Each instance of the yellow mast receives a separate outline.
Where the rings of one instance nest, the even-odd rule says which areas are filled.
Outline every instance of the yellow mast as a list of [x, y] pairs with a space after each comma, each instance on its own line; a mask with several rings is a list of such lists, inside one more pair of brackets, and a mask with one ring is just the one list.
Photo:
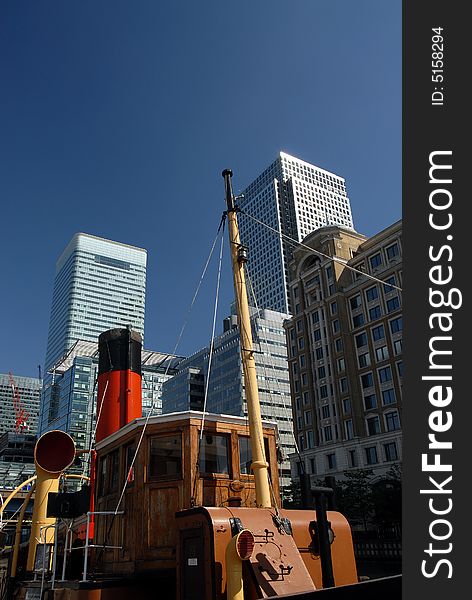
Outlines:
[[260, 406], [256, 373], [248, 302], [245, 277], [244, 266], [247, 260], [246, 249], [241, 245], [235, 204], [231, 181], [232, 171], [227, 169], [222, 172], [225, 182], [229, 237], [231, 252], [238, 321], [240, 333], [241, 352], [247, 404], [252, 455], [251, 469], [253, 470], [255, 479], [256, 505], [260, 507], [271, 507], [268, 471], [268, 465], [265, 454]]

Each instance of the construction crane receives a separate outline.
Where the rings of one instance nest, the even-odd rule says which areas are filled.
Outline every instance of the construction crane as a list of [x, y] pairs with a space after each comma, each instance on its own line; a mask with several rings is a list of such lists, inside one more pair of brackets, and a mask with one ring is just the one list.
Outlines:
[[12, 388], [13, 398], [13, 403], [15, 414], [15, 432], [17, 433], [22, 432], [28, 430], [28, 422], [29, 414], [26, 410], [21, 399], [18, 388], [14, 379], [12, 372], [10, 370], [9, 375], [10, 384]]

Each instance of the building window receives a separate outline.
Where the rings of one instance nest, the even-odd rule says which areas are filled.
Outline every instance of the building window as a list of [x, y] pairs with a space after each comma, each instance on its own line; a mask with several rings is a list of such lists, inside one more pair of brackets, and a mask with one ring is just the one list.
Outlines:
[[347, 378], [342, 378], [339, 380], [339, 384], [340, 392], [343, 393], [347, 393], [348, 391], [348, 382]]
[[329, 267], [326, 267], [326, 276], [328, 280], [332, 278], [333, 276], [333, 270], [331, 266], [327, 266]]
[[330, 304], [330, 311], [331, 315], [333, 315], [337, 314], [338, 310], [337, 306], [337, 302], [335, 301]]
[[311, 410], [304, 412], [304, 417], [305, 425], [311, 425], [312, 421], [312, 414]]
[[385, 460], [388, 461], [393, 461], [398, 460], [398, 455], [397, 448], [395, 442], [389, 442], [391, 443], [384, 444], [384, 448]]
[[367, 345], [367, 334], [364, 332], [360, 334], [355, 336], [355, 339], [356, 347], [359, 348]]
[[400, 302], [398, 296], [395, 296], [387, 300], [386, 304], [387, 308], [387, 312], [390, 313], [396, 310], [400, 307]]
[[367, 367], [371, 365], [370, 353], [363, 353], [358, 356], [358, 359], [360, 368]]
[[368, 410], [372, 409], [377, 407], [377, 402], [376, 395], [374, 394], [369, 394], [371, 395], [366, 395], [364, 398], [365, 409]]
[[334, 333], [335, 333], [339, 332], [340, 326], [339, 320], [337, 319], [336, 319], [332, 321], [332, 329]]
[[404, 362], [400, 361], [396, 363], [397, 367], [398, 374], [401, 379], [403, 376], [403, 363]]
[[304, 338], [302, 337], [301, 336], [298, 340], [298, 347], [300, 350], [304, 349]]
[[316, 462], [315, 458], [310, 458], [310, 466], [311, 474], [316, 474]]
[[380, 305], [377, 305], [369, 309], [369, 317], [370, 321], [374, 321], [382, 316], [382, 313]]
[[371, 257], [370, 258], [370, 265], [372, 269], [375, 269], [379, 267], [382, 263], [382, 258], [380, 253], [378, 253]]
[[397, 256], [399, 255], [399, 248], [397, 243], [394, 244], [386, 248], [386, 253], [388, 260], [392, 260], [393, 259]]
[[322, 379], [326, 377], [326, 370], [325, 366], [320, 366], [318, 369], [318, 376], [321, 380]]
[[302, 384], [303, 386], [307, 386], [308, 384], [308, 380], [307, 375], [306, 373], [302, 373]]
[[328, 469], [332, 470], [336, 468], [336, 457], [335, 453], [331, 453], [326, 455], [327, 465]]
[[330, 416], [330, 407], [329, 405], [325, 405], [321, 407], [322, 414], [322, 418], [329, 418]]
[[299, 332], [302, 330], [302, 322], [301, 320], [297, 320], [296, 323], [296, 331]]
[[390, 329], [392, 333], [393, 334], [397, 333], [401, 331], [402, 331], [402, 317], [397, 318], [390, 321]]
[[360, 295], [357, 295], [351, 298], [350, 299], [350, 306], [352, 310], [354, 310], [362, 305]]
[[392, 404], [396, 402], [395, 393], [393, 388], [388, 388], [390, 389], [384, 390], [382, 392], [382, 401], [383, 405], [387, 405]]
[[394, 291], [394, 289], [392, 286], [396, 285], [396, 281], [395, 276], [390, 276], [389, 278], [385, 279], [385, 282], [383, 286], [384, 288], [384, 293], [386, 294], [390, 293]]
[[372, 336], [374, 341], [377, 341], [385, 338], [385, 332], [383, 324], [376, 327], [372, 328]]
[[357, 455], [356, 450], [350, 450], [349, 453], [349, 466], [352, 467], [357, 467]]
[[391, 368], [392, 367], [388, 366], [378, 370], [378, 372], [380, 383], [384, 383], [392, 380], [392, 375]]
[[326, 398], [328, 395], [328, 389], [326, 385], [324, 385], [320, 387], [320, 398]]
[[305, 367], [305, 355], [300, 355], [299, 359], [300, 363], [300, 367], [303, 368]]
[[354, 435], [353, 428], [353, 424], [352, 420], [348, 420], [344, 422], [345, 427], [345, 431], [346, 439], [349, 440], [353, 439]]
[[337, 362], [338, 370], [338, 372], [344, 372], [345, 370], [345, 359], [343, 358], [339, 358]]
[[395, 355], [398, 355], [402, 353], [402, 341], [401, 339], [399, 340], [395, 340], [393, 344], [394, 350]]
[[336, 352], [341, 352], [343, 349], [343, 342], [341, 338], [337, 338], [335, 341], [335, 346]]
[[384, 360], [388, 359], [389, 355], [387, 346], [382, 346], [375, 349], [376, 357], [377, 362], [380, 362]]
[[315, 355], [317, 360], [321, 360], [323, 357], [324, 356], [323, 349], [324, 348], [320, 347], [315, 349]]
[[377, 454], [377, 450], [375, 446], [371, 447], [369, 447], [365, 448], [366, 458], [366, 462], [368, 465], [377, 464], [378, 462]]
[[361, 376], [361, 380], [362, 388], [365, 389], [373, 386], [373, 377], [372, 372], [369, 372]]
[[316, 311], [312, 313], [311, 318], [313, 324], [317, 324], [319, 321], [319, 315], [318, 311]]
[[324, 439], [326, 442], [331, 441], [332, 441], [332, 430], [331, 426], [327, 426], [323, 428]]
[[378, 298], [378, 290], [377, 286], [373, 286], [375, 287], [369, 288], [366, 292], [366, 298], [368, 302], [371, 302]]
[[343, 400], [343, 410], [345, 414], [351, 414], [352, 408], [351, 404], [351, 400], [348, 398], [347, 398]]
[[380, 433], [380, 421], [378, 416], [374, 416], [372, 417], [371, 417], [366, 420], [367, 428], [367, 433], [369, 436], [374, 435], [376, 435]]
[[321, 339], [321, 330], [318, 328], [313, 331], [313, 338], [314, 342], [320, 341]]
[[361, 313], [356, 315], [352, 316], [353, 326], [355, 328], [359, 327], [365, 324], [365, 319], [363, 313]]
[[312, 430], [310, 430], [306, 432], [307, 444], [307, 448], [312, 449], [310, 448], [314, 448], [314, 434]]
[[387, 431], [395, 431], [400, 429], [400, 423], [399, 416], [397, 411], [393, 411], [385, 414], [385, 419]]

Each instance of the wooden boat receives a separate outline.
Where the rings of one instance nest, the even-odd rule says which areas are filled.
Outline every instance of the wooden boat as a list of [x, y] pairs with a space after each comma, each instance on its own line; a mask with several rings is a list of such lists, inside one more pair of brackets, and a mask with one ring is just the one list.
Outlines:
[[[261, 421], [244, 273], [246, 249], [240, 244], [230, 170], [224, 171], [227, 210], [248, 411], [248, 418], [189, 412], [143, 418], [141, 414], [141, 336], [126, 329], [111, 330], [100, 335], [97, 423], [97, 441], [92, 463], [90, 505], [86, 515], [71, 520], [68, 501], [57, 502], [57, 479], [73, 460], [69, 436], [62, 432], [48, 432], [39, 439], [35, 453], [38, 475], [33, 524], [25, 576], [17, 585], [15, 598], [28, 598], [37, 589], [46, 600], [115, 598], [175, 598], [179, 600], [247, 600], [267, 597], [309, 599], [328, 594], [341, 598], [400, 597], [400, 578], [358, 583], [350, 526], [341, 513], [326, 510], [326, 489], [319, 492], [317, 510], [286, 510], [280, 506], [275, 425]], [[48, 496], [56, 502], [47, 515]]]

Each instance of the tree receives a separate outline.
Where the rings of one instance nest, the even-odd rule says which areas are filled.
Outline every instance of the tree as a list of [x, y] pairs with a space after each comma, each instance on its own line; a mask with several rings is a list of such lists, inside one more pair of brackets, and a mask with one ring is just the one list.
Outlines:
[[393, 532], [398, 534], [401, 528], [402, 516], [402, 497], [401, 466], [396, 464], [387, 473], [383, 478], [374, 483], [372, 491], [372, 498], [374, 505], [374, 519], [381, 532]]
[[373, 473], [371, 470], [359, 469], [352, 471], [347, 471], [344, 473], [345, 479], [338, 482], [337, 491], [337, 500], [338, 508], [346, 517], [349, 521], [358, 521], [362, 522], [365, 531], [369, 530], [367, 524], [372, 514], [374, 507], [372, 487], [372, 479]]

